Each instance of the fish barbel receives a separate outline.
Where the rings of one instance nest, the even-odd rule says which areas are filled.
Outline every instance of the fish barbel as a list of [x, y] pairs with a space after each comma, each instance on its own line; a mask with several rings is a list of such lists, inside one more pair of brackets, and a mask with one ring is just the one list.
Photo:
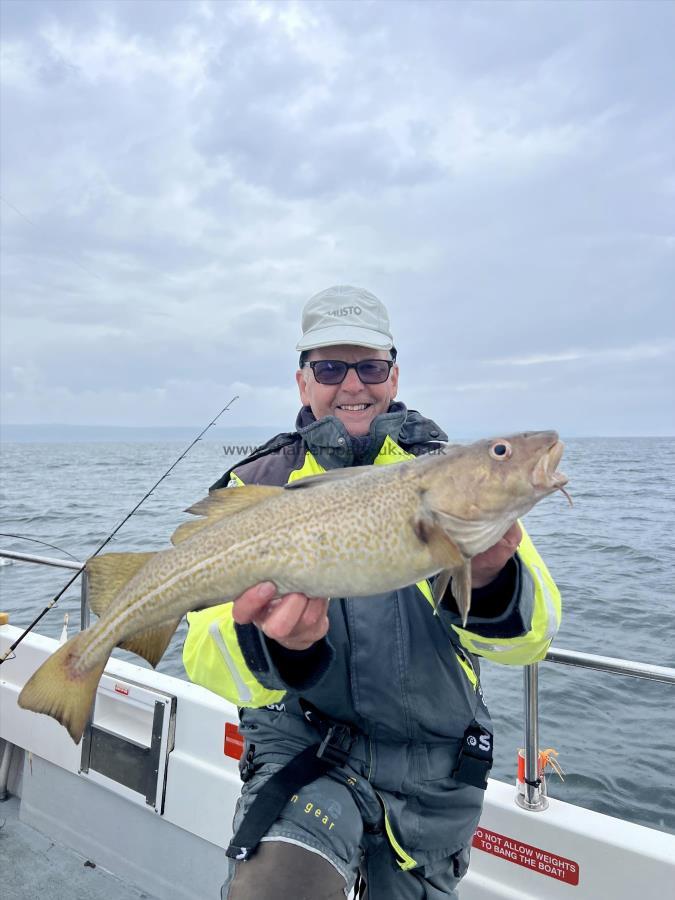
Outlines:
[[372, 595], [394, 590], [436, 575], [434, 598], [437, 604], [449, 585], [465, 624], [471, 599], [471, 558], [495, 544], [515, 521], [546, 495], [563, 488], [568, 479], [556, 470], [564, 449], [555, 431], [522, 434], [464, 445], [445, 445], [438, 451], [396, 465], [338, 469], [280, 487], [248, 486], [215, 491], [187, 511], [199, 517], [180, 525], [172, 536], [172, 548], [152, 553], [107, 553], [87, 561], [90, 606], [100, 619], [52, 654], [26, 683], [19, 697], [19, 706], [57, 718], [78, 744], [90, 714], [99, 680], [113, 648], [120, 645], [157, 665], [182, 617], [188, 611], [234, 600], [248, 588], [262, 581], [273, 581], [279, 593], [301, 592], [309, 596], [338, 597]]

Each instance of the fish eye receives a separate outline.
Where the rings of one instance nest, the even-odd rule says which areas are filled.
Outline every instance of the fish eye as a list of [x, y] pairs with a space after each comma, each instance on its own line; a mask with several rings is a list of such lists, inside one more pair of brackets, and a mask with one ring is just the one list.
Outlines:
[[495, 441], [490, 448], [490, 455], [497, 460], [504, 460], [510, 458], [512, 454], [512, 448], [509, 442], [503, 440]]

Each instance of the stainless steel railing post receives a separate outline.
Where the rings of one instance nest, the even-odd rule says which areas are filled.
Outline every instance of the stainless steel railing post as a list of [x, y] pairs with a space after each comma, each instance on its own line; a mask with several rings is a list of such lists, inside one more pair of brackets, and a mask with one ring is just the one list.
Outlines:
[[88, 596], [89, 596], [88, 579], [87, 571], [83, 569], [81, 579], [81, 596], [80, 619], [80, 630], [82, 631], [89, 627], [90, 623], [90, 610]]
[[530, 811], [544, 811], [548, 806], [548, 800], [539, 775], [539, 744], [538, 721], [538, 664], [536, 663], [524, 667], [524, 708], [525, 730], [525, 773], [524, 794], [516, 793], [516, 801], [519, 806]]
[[12, 753], [14, 746], [9, 740], [5, 741], [0, 761], [0, 802], [4, 802], [10, 797], [7, 789]]
[[40, 556], [2, 549], [0, 552], [0, 557], [39, 564], [74, 570], [81, 570], [84, 564], [80, 562]]

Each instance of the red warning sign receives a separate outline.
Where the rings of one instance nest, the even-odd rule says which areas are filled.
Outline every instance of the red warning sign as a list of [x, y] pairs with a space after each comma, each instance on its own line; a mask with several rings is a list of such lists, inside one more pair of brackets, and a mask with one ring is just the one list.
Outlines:
[[578, 885], [579, 879], [579, 866], [576, 862], [495, 832], [480, 827], [476, 830], [472, 843], [473, 847], [500, 857], [503, 859], [572, 885]]

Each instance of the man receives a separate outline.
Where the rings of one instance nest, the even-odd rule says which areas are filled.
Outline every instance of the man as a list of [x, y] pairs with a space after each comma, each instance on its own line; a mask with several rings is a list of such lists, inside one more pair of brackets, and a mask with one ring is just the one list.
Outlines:
[[[370, 598], [311, 598], [297, 593], [278, 598], [273, 583], [256, 584], [233, 603], [190, 614], [183, 659], [189, 676], [237, 704], [247, 747], [242, 762], [243, 789], [236, 813], [223, 900], [338, 900], [357, 884], [370, 900], [437, 900], [458, 897], [456, 889], [466, 869], [492, 755], [491, 723], [479, 685], [476, 653], [506, 664], [525, 665], [543, 657], [560, 621], [560, 599], [555, 584], [526, 534], [516, 522], [498, 544], [472, 561], [472, 609], [465, 629], [449, 589], [436, 616], [428, 581]], [[304, 309], [300, 364], [296, 376], [302, 404], [294, 432], [279, 435], [224, 475], [214, 487], [260, 484], [280, 485], [335, 468], [389, 464], [429, 452], [448, 438], [435, 423], [396, 401], [399, 372], [386, 308], [372, 293], [338, 285], [312, 297]]]

